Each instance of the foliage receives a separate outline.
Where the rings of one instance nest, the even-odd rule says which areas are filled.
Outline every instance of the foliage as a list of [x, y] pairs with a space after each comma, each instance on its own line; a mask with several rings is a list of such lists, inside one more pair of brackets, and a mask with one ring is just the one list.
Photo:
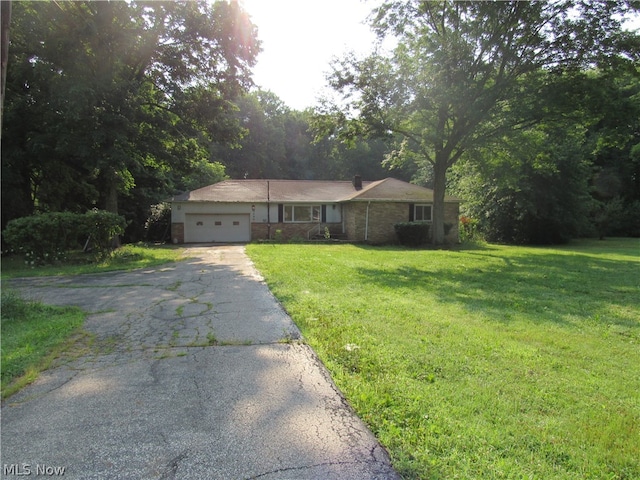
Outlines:
[[[599, 66], [603, 68], [624, 68], [637, 60], [637, 36], [621, 30], [621, 17], [640, 6], [625, 1], [595, 2], [562, 1], [554, 2], [413, 2], [386, 1], [374, 13], [372, 26], [381, 37], [393, 36], [398, 44], [390, 55], [376, 53], [364, 59], [348, 56], [335, 64], [331, 85], [341, 93], [346, 103], [340, 106], [330, 105], [322, 111], [331, 121], [324, 134], [337, 134], [349, 141], [360, 135], [398, 136], [399, 141], [389, 158], [392, 165], [414, 162], [431, 164], [434, 198], [432, 237], [435, 244], [444, 240], [444, 196], [448, 171], [465, 153], [478, 149], [516, 127], [525, 127], [562, 113], [564, 102], [551, 110], [540, 108], [536, 100], [551, 92], [556, 79], [564, 80], [561, 73]], [[541, 74], [549, 88], [536, 91]]]
[[14, 393], [17, 389], [34, 380], [39, 372], [47, 366], [64, 346], [70, 337], [78, 331], [84, 319], [84, 314], [76, 307], [60, 307], [46, 306], [39, 303], [25, 300], [9, 290], [3, 288], [1, 295], [2, 362], [1, 386], [3, 398]]
[[424, 222], [403, 222], [394, 224], [394, 229], [399, 241], [401, 245], [416, 247], [427, 243], [429, 238], [429, 229], [430, 225]]
[[640, 478], [640, 440], [638, 433], [640, 378], [640, 258], [637, 239], [577, 241], [559, 248], [510, 247], [485, 244], [466, 250], [421, 250], [392, 247], [378, 248], [350, 245], [250, 245], [246, 249], [275, 295], [280, 299], [349, 402], [391, 454], [394, 465], [405, 478], [425, 479], [442, 478], [534, 478], [557, 479], [598, 478]]
[[77, 248], [90, 237], [92, 246], [99, 255], [110, 249], [114, 237], [124, 232], [125, 222], [124, 218], [110, 212], [93, 210], [84, 214], [77, 214], [69, 212], [55, 212], [24, 217], [12, 220], [8, 223], [3, 233], [4, 239], [11, 249], [26, 255], [26, 261], [31, 265], [38, 265], [62, 261], [69, 251]]
[[624, 213], [623, 224], [623, 231], [625, 235], [629, 235], [636, 238], [640, 237], [640, 200], [637, 200], [627, 205]]
[[123, 233], [126, 226], [126, 222], [124, 218], [114, 213], [101, 210], [93, 209], [80, 217], [81, 222], [80, 227], [80, 234], [89, 238], [93, 249], [99, 254], [103, 254], [113, 248], [113, 244], [114, 238]]
[[450, 181], [456, 194], [469, 200], [463, 204], [465, 214], [478, 220], [477, 227], [487, 241], [520, 244], [544, 244], [563, 243], [571, 239], [591, 232], [590, 215], [592, 202], [589, 192], [590, 167], [585, 160], [586, 153], [583, 147], [584, 129], [537, 125], [524, 131], [514, 132], [483, 149], [478, 149], [453, 167]]
[[483, 240], [478, 230], [478, 222], [476, 219], [462, 215], [459, 220], [459, 234], [460, 242], [464, 244], [469, 242], [473, 242]]
[[[67, 210], [78, 212], [97, 207], [116, 213], [122, 210], [135, 226], [144, 224], [148, 206], [157, 203], [186, 186], [195, 172], [216, 178], [225, 175], [220, 164], [209, 165], [209, 142], [234, 142], [239, 134], [233, 101], [250, 86], [250, 71], [259, 49], [255, 28], [237, 2], [16, 2], [13, 8], [10, 53], [2, 137], [2, 203], [3, 227], [10, 219], [38, 212]], [[134, 199], [133, 206], [121, 207], [121, 198]]]
[[[546, 111], [559, 108], [566, 113], [562, 118], [548, 118], [533, 125], [515, 129], [464, 156], [450, 171], [449, 185], [456, 194], [466, 199], [463, 208], [466, 214], [477, 219], [479, 229], [490, 241], [520, 243], [556, 243], [580, 236], [633, 235], [635, 211], [632, 206], [638, 195], [635, 185], [640, 177], [637, 165], [630, 153], [629, 144], [639, 140], [640, 97], [635, 96], [640, 82], [624, 72], [616, 76], [608, 72], [592, 71], [562, 75], [563, 81], [555, 80], [553, 91], [544, 83], [536, 85], [534, 90], [543, 89], [545, 94], [534, 103]], [[530, 109], [524, 97], [512, 110], [511, 114], [520, 115], [519, 109]], [[610, 109], [609, 102], [618, 106], [616, 111]], [[616, 117], [624, 117], [619, 123]]]
[[593, 200], [592, 218], [597, 236], [614, 235], [640, 235], [640, 216], [636, 207], [640, 200], [640, 69], [629, 71], [621, 69], [615, 72], [599, 72], [591, 74], [590, 79], [592, 85], [584, 108], [593, 119], [588, 130], [588, 143], [593, 163], [593, 175], [590, 183]]
[[18, 218], [9, 222], [3, 233], [3, 238], [10, 248], [18, 252], [22, 252], [28, 255], [26, 261], [32, 264], [38, 264], [59, 261], [69, 249], [76, 248], [78, 244], [79, 226], [77, 215], [66, 212], [56, 213]]
[[212, 147], [212, 156], [225, 165], [227, 173], [233, 178], [263, 178], [349, 180], [357, 173], [367, 180], [375, 180], [385, 178], [388, 174], [387, 169], [381, 165], [388, 147], [387, 142], [379, 139], [371, 139], [354, 142], [353, 148], [348, 148], [336, 139], [326, 138], [314, 142], [312, 126], [317, 120], [310, 111], [299, 112], [289, 109], [272, 92], [257, 90], [238, 100], [237, 120], [244, 130], [243, 137], [234, 145], [216, 145]]
[[162, 242], [167, 241], [170, 237], [171, 209], [171, 205], [167, 201], [151, 206], [151, 213], [146, 222], [145, 221], [146, 241], [155, 241]]
[[620, 197], [616, 197], [610, 200], [601, 202], [593, 209], [593, 221], [595, 229], [599, 238], [603, 240], [607, 233], [613, 229], [620, 229], [624, 221], [624, 207], [622, 199]]

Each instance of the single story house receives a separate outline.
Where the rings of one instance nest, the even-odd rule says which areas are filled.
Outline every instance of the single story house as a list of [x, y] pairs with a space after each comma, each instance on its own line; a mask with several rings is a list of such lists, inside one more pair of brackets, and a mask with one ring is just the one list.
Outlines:
[[[261, 239], [287, 239], [296, 238], [307, 239], [321, 237], [328, 231], [332, 237], [355, 242], [367, 242], [375, 244], [398, 243], [393, 224], [410, 221], [432, 222], [433, 190], [392, 178], [375, 181], [362, 181], [361, 176], [355, 176], [353, 181], [277, 180], [250, 179], [246, 180], [227, 180], [179, 195], [171, 199], [171, 235], [174, 243], [244, 242]], [[445, 196], [445, 223], [450, 225], [445, 240], [451, 243], [458, 242], [459, 199]]]

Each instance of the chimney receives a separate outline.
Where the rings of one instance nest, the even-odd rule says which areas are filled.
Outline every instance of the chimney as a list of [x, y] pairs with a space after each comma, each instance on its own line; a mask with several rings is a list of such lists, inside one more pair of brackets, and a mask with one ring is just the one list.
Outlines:
[[357, 191], [362, 189], [362, 179], [361, 175], [355, 175], [353, 179], [353, 185]]

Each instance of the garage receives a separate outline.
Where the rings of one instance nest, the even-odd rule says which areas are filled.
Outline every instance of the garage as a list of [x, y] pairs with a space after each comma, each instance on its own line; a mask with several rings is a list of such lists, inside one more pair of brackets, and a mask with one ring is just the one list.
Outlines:
[[248, 214], [186, 214], [184, 235], [186, 243], [243, 242], [247, 242], [251, 240], [250, 217]]

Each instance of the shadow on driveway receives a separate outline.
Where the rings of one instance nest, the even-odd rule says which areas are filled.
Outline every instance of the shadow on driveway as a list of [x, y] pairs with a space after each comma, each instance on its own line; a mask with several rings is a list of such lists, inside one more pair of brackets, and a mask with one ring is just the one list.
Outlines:
[[346, 403], [311, 349], [295, 340], [300, 333], [262, 281], [241, 246], [191, 248], [191, 259], [159, 269], [52, 279], [24, 279], [12, 281], [13, 287], [45, 303], [78, 305], [90, 312], [85, 328], [95, 336], [95, 347], [91, 353], [58, 365], [42, 375], [37, 382], [6, 400], [2, 409], [3, 477], [10, 478], [22, 469], [65, 467], [65, 478], [156, 479], [182, 478], [207, 479], [376, 479], [399, 478], [390, 465], [388, 455]]

